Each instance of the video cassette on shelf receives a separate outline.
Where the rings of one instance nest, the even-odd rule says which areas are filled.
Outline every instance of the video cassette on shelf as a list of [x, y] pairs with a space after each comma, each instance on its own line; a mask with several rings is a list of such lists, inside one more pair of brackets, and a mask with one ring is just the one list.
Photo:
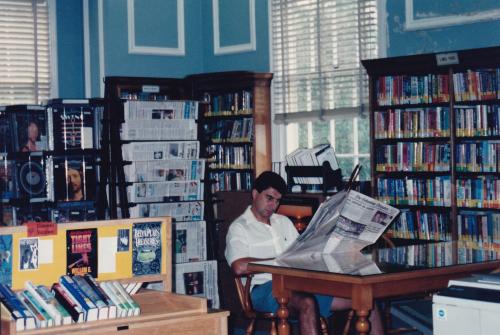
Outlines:
[[58, 202], [55, 209], [53, 209], [51, 213], [52, 221], [57, 223], [78, 222], [89, 221], [93, 221], [97, 220], [97, 217], [95, 207], [95, 203], [92, 201], [79, 201], [77, 202]]
[[7, 155], [1, 154], [0, 152], [0, 201], [4, 203], [8, 202], [16, 197], [15, 167], [15, 161], [7, 159]]
[[199, 155], [200, 145], [198, 141], [173, 141], [169, 142], [136, 142], [124, 144], [122, 146], [122, 151], [123, 159], [127, 161], [144, 161], [157, 160], [180, 159], [198, 159]]
[[203, 220], [204, 216], [204, 201], [188, 201], [186, 202], [160, 203], [142, 204], [138, 204], [130, 209], [130, 216], [135, 218], [142, 217], [152, 217], [169, 216], [176, 221], [196, 221]]
[[204, 179], [204, 173], [205, 161], [200, 159], [196, 160], [176, 160], [137, 161], [124, 167], [125, 177], [128, 182], [168, 181], [191, 180]]
[[203, 261], [207, 259], [206, 240], [207, 240], [206, 233], [206, 221], [193, 221], [189, 222], [176, 222], [175, 225], [174, 247], [175, 253], [175, 263], [182, 263], [199, 261]]
[[127, 187], [128, 199], [132, 202], [138, 203], [155, 202], [161, 202], [165, 201], [174, 202], [178, 201], [201, 200], [203, 199], [203, 183], [198, 180], [192, 180], [188, 181], [176, 181], [154, 182], [133, 183], [133, 184]]
[[76, 149], [89, 149], [98, 148], [98, 131], [101, 111], [103, 107], [92, 103], [88, 100], [68, 100], [56, 99], [48, 102], [48, 113], [52, 113], [53, 131], [53, 144], [54, 150], [58, 151]]
[[54, 199], [59, 202], [84, 201], [91, 201], [95, 200], [96, 188], [96, 166], [94, 158], [90, 155], [69, 155], [67, 156], [58, 156], [53, 158], [54, 174]]
[[129, 120], [122, 124], [121, 129], [121, 140], [127, 140], [196, 140], [197, 138], [197, 125], [194, 119], [164, 119], [160, 120]]
[[159, 120], [182, 119], [198, 119], [198, 102], [196, 101], [183, 100], [153, 101], [149, 101], [129, 100], [124, 105], [124, 120]]
[[14, 143], [13, 152], [31, 152], [51, 150], [53, 148], [49, 146], [51, 133], [52, 121], [44, 106], [34, 105], [12, 105], [6, 107], [6, 111], [7, 115], [10, 120], [11, 130], [11, 135]]
[[42, 155], [38, 156], [32, 155], [24, 156], [15, 159], [16, 193], [16, 198], [29, 199], [30, 202], [39, 202], [53, 199], [50, 185], [52, 186], [51, 159]]
[[219, 308], [219, 301], [217, 281], [217, 261], [202, 261], [200, 262], [195, 262], [175, 264], [175, 292], [179, 294], [198, 296], [207, 298], [207, 303], [209, 308]]
[[17, 226], [21, 225], [27, 222], [44, 222], [51, 221], [51, 213], [50, 209], [45, 204], [39, 203], [31, 203], [27, 206], [15, 207], [15, 221]]
[[7, 117], [4, 106], [0, 106], [0, 153], [4, 153], [13, 152], [13, 146], [14, 142], [12, 139], [11, 128], [11, 121], [9, 117]]

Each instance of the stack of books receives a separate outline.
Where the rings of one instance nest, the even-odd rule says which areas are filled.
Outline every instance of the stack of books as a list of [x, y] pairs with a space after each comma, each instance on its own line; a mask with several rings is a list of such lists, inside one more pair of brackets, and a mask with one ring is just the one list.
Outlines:
[[132, 297], [140, 287], [140, 285], [130, 285], [124, 286], [116, 281], [108, 281], [99, 283], [91, 276], [87, 274], [83, 276], [71, 276], [65, 275], [61, 276], [58, 283], [54, 283], [50, 289], [42, 285], [35, 285], [31, 282], [27, 281], [23, 290], [15, 292], [7, 285], [0, 283], [0, 304], [9, 312], [11, 317], [15, 322], [17, 331], [58, 326], [84, 322], [134, 316], [139, 316], [140, 308]]

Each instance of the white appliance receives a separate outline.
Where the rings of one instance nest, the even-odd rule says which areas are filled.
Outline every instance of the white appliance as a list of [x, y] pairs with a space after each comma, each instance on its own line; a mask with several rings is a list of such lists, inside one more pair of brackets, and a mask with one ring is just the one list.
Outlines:
[[433, 296], [433, 329], [434, 335], [496, 335], [500, 334], [500, 274], [490, 274], [486, 275], [473, 275], [472, 277], [456, 280], [450, 280], [448, 284], [448, 288], [438, 293]]

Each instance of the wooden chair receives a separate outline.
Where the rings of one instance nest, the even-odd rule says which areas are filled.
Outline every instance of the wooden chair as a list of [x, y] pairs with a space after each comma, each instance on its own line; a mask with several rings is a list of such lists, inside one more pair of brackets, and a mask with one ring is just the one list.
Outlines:
[[[252, 305], [250, 294], [250, 290], [252, 278], [252, 275], [237, 276], [233, 274], [238, 295], [239, 300], [245, 316], [250, 322], [246, 329], [246, 335], [252, 335], [254, 331], [256, 322], [258, 320], [269, 320], [271, 323], [270, 335], [277, 335], [277, 326], [276, 328], [277, 315], [273, 313], [255, 311]], [[328, 335], [328, 322], [322, 317], [320, 319], [322, 335]], [[353, 311], [351, 309], [348, 319], [344, 328], [343, 335], [348, 335], [350, 326], [353, 315]], [[246, 279], [245, 284], [243, 284], [243, 279]]]

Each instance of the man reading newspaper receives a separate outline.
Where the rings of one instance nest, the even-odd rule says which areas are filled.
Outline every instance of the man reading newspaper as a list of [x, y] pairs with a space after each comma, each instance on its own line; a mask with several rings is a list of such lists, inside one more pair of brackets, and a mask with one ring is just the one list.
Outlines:
[[[238, 275], [250, 274], [247, 268], [248, 262], [275, 258], [281, 255], [288, 247], [294, 247], [296, 251], [302, 246], [314, 252], [318, 250], [309, 243], [317, 239], [325, 242], [323, 248], [327, 242], [324, 234], [337, 234], [332, 223], [323, 227], [322, 221], [328, 221], [339, 217], [337, 212], [340, 204], [330, 202], [327, 206], [321, 206], [314, 218], [313, 225], [305, 231], [306, 237], [299, 236], [292, 222], [286, 217], [275, 213], [279, 205], [280, 199], [286, 191], [286, 182], [277, 174], [266, 170], [255, 181], [252, 188], [252, 204], [230, 226], [226, 239], [226, 245], [225, 256], [234, 273]], [[326, 317], [336, 310], [343, 310], [351, 308], [351, 301], [347, 299], [322, 295], [314, 295], [303, 292], [293, 292], [288, 305], [291, 315], [298, 319], [301, 334], [319, 334], [319, 314]], [[253, 306], [256, 310], [266, 312], [277, 312], [278, 305], [272, 294], [271, 274], [261, 274], [254, 275], [252, 283], [251, 296]], [[369, 318], [372, 326], [371, 333], [379, 335], [384, 334], [378, 310], [374, 309]], [[342, 229], [348, 230], [350, 235], [364, 236], [362, 231], [355, 231], [351, 229], [349, 224], [344, 224]], [[342, 197], [336, 196], [335, 199], [343, 201]], [[328, 248], [338, 248], [333, 245]]]

